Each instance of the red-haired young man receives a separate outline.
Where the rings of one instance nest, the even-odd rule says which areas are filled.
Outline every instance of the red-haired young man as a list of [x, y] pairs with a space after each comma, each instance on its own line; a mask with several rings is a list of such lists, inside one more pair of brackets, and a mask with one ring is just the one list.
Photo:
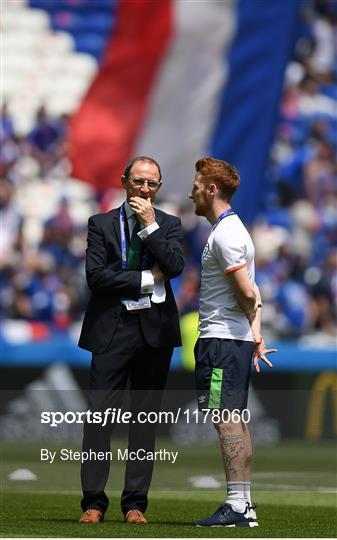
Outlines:
[[212, 419], [219, 436], [227, 483], [227, 499], [211, 517], [196, 522], [196, 526], [246, 526], [253, 527], [258, 525], [255, 510], [251, 503], [250, 488], [252, 444], [248, 426], [242, 413], [247, 408], [248, 388], [252, 356], [258, 372], [260, 357], [269, 367], [273, 366], [265, 355], [275, 350], [266, 348], [260, 333], [261, 311], [262, 304], [259, 290], [255, 283], [254, 252], [253, 243], [245, 227], [230, 205], [230, 200], [241, 182], [238, 173], [234, 167], [224, 161], [206, 157], [196, 162], [196, 173], [190, 197], [194, 203], [196, 215], [206, 217], [213, 227], [202, 255], [199, 326], [200, 335], [195, 347], [197, 395], [199, 409], [212, 409]]

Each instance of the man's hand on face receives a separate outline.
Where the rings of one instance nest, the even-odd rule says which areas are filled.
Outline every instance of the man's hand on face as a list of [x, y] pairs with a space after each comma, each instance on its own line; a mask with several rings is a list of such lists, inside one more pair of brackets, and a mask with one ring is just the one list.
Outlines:
[[165, 274], [161, 271], [157, 263], [155, 263], [151, 269], [151, 270], [155, 284], [159, 283], [163, 283], [166, 279], [166, 278]]
[[141, 197], [136, 196], [129, 199], [129, 204], [132, 209], [137, 215], [140, 223], [146, 227], [150, 225], [155, 222], [155, 215], [154, 210], [152, 206], [150, 198], [146, 199]]

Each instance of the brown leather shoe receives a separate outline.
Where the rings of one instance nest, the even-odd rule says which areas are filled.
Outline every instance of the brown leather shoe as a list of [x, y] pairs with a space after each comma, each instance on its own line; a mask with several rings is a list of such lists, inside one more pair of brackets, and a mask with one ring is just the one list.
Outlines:
[[103, 521], [103, 514], [99, 510], [91, 508], [89, 508], [84, 512], [79, 521], [81, 523], [98, 523], [102, 521]]
[[137, 524], [135, 523], [140, 523], [144, 524], [148, 523], [144, 515], [140, 510], [136, 509], [130, 509], [125, 516], [125, 521], [128, 523]]

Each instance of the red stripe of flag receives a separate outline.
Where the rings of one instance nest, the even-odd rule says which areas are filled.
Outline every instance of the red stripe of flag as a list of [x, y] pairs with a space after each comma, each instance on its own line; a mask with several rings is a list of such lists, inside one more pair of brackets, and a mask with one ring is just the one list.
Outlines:
[[88, 181], [100, 189], [111, 187], [120, 187], [120, 177], [126, 163], [130, 158], [140, 130], [143, 124], [152, 85], [163, 55], [166, 49], [172, 30], [172, 11], [171, 0], [121, 0], [117, 15], [116, 30], [108, 46], [102, 65], [79, 109], [72, 119], [70, 133], [70, 155], [73, 166], [73, 176]]

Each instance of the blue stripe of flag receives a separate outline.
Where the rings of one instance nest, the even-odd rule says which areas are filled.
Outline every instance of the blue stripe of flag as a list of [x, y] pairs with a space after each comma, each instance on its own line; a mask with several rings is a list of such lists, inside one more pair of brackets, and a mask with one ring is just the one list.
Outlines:
[[233, 206], [243, 220], [249, 223], [254, 219], [261, 205], [261, 191], [264, 185], [264, 174], [274, 133], [283, 82], [285, 68], [291, 56], [298, 27], [298, 22], [301, 0], [239, 0], [237, 30], [229, 56], [229, 78], [225, 88], [215, 129], [211, 139], [210, 152], [213, 156], [228, 161], [237, 167], [241, 176], [241, 186], [233, 200]]

